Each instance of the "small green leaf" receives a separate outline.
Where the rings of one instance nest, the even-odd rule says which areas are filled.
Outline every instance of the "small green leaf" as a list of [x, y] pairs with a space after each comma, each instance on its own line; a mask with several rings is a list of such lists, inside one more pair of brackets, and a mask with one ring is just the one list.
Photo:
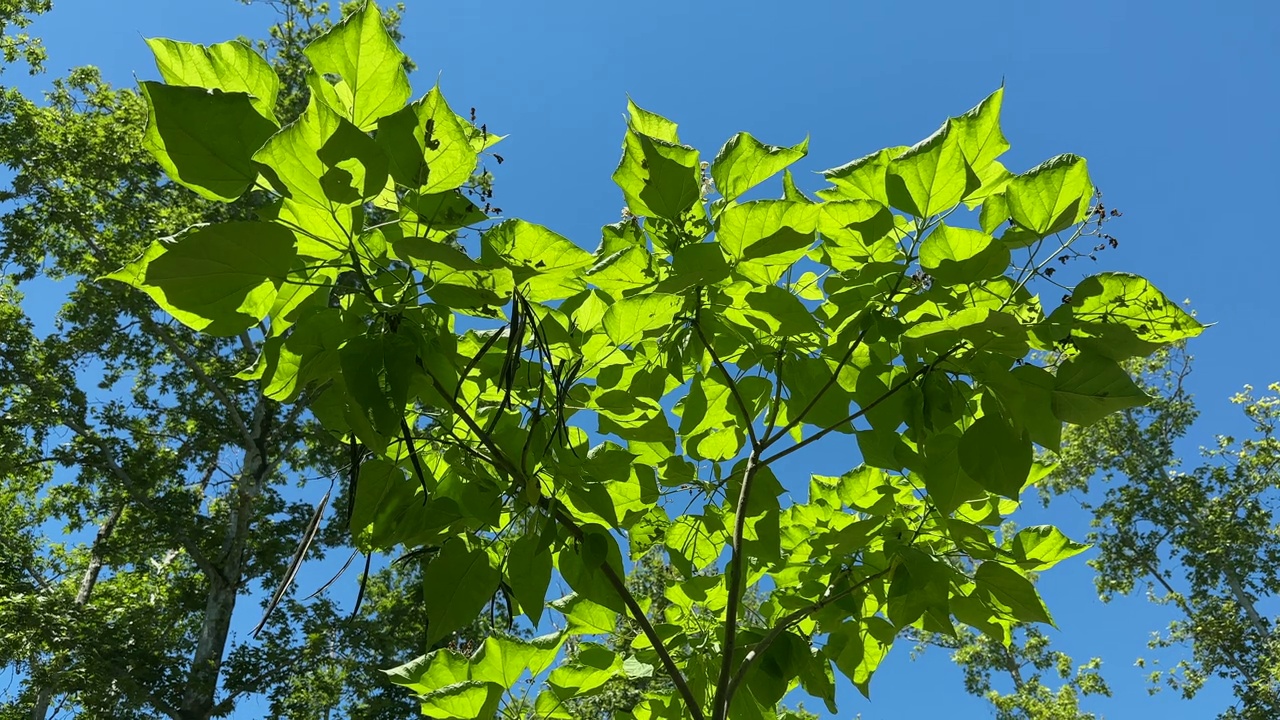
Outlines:
[[1132, 274], [1111, 272], [1098, 274], [1081, 280], [1072, 291], [1070, 304], [1072, 336], [1078, 346], [1117, 360], [1133, 356], [1150, 354], [1159, 345], [1168, 344], [1198, 336], [1205, 327], [1145, 279]]
[[677, 249], [673, 255], [673, 284], [681, 289], [697, 285], [712, 286], [729, 277], [730, 268], [718, 243], [693, 243]]
[[1087, 216], [1093, 192], [1085, 160], [1077, 155], [1065, 154], [1055, 157], [1028, 171], [1009, 180], [1004, 193], [1011, 217], [1019, 226], [1041, 237], [1063, 230], [1081, 221]]
[[[378, 119], [399, 110], [410, 97], [411, 90], [404, 64], [406, 59], [386, 29], [377, 5], [369, 0], [306, 47], [304, 52], [317, 73], [313, 76], [322, 86], [312, 83], [313, 93], [331, 103], [333, 107], [363, 131], [372, 130]], [[338, 75], [341, 80], [331, 85], [324, 75]]]
[[505, 265], [510, 268], [515, 282], [527, 299], [537, 302], [566, 298], [586, 288], [580, 276], [581, 270], [591, 265], [593, 258], [590, 254], [566, 238], [542, 226], [521, 220], [508, 220], [487, 230], [481, 237], [481, 262], [491, 266]]
[[365, 551], [388, 550], [407, 537], [409, 528], [416, 530], [421, 517], [414, 509], [421, 509], [421, 486], [418, 481], [409, 479], [397, 465], [379, 458], [372, 458], [362, 463], [358, 478], [356, 494], [349, 522], [349, 527], [358, 548]]
[[617, 629], [617, 612], [593, 602], [575, 593], [574, 593], [549, 604], [553, 609], [563, 614], [568, 622], [566, 632], [571, 635], [611, 634]]
[[469, 180], [476, 167], [478, 152], [470, 141], [468, 129], [450, 108], [437, 86], [416, 102], [379, 120], [376, 141], [390, 159], [390, 171], [393, 178], [399, 184], [426, 194], [440, 193], [459, 188]]
[[1033, 584], [1028, 579], [1006, 566], [992, 561], [981, 563], [973, 577], [977, 587], [976, 592], [987, 595], [987, 603], [1004, 611], [1012, 618], [1024, 622], [1039, 622], [1052, 624], [1052, 620]]
[[677, 131], [678, 127], [676, 123], [662, 116], [642, 108], [629, 98], [627, 104], [629, 119], [629, 126], [637, 132], [670, 143], [680, 143]]
[[1024, 528], [1017, 533], [1012, 542], [1011, 552], [1019, 567], [1023, 570], [1037, 572], [1048, 569], [1062, 560], [1076, 555], [1088, 549], [1091, 545], [1073, 542], [1054, 526], [1039, 525]]
[[864, 696], [869, 698], [869, 685], [871, 677], [889, 651], [897, 632], [891, 623], [881, 617], [870, 617], [861, 622], [855, 621], [845, 622], [831, 633], [824, 651], [835, 663], [837, 668], [848, 677]]
[[143, 257], [106, 277], [124, 282], [143, 290], [176, 319], [193, 329], [221, 336], [236, 335], [263, 320], [273, 307], [279, 288], [286, 278], [295, 259], [293, 234], [278, 224], [252, 222], [230, 222], [201, 227], [184, 234], [172, 242], [158, 241], [150, 246]]
[[[986, 195], [1009, 174], [995, 159], [1011, 147], [1000, 128], [1000, 116], [1004, 90], [1002, 86], [968, 112], [952, 119], [952, 129], [971, 171], [980, 181], [981, 195]], [[975, 194], [969, 193], [970, 198]]]
[[493, 718], [507, 689], [497, 683], [468, 680], [443, 687], [420, 696], [422, 716], [439, 720], [476, 720]]
[[478, 548], [469, 548], [463, 539], [455, 537], [446, 542], [439, 553], [427, 566], [423, 574], [423, 607], [429, 621], [426, 642], [430, 646], [473, 621], [493, 595], [501, 579], [500, 574], [490, 566], [488, 553]]
[[571, 661], [560, 666], [551, 672], [547, 679], [547, 683], [556, 694], [563, 699], [586, 697], [592, 694], [611, 679], [621, 674], [623, 670], [623, 658], [602, 645], [591, 643], [582, 643]]
[[893, 207], [920, 218], [932, 217], [957, 205], [967, 192], [969, 179], [967, 166], [957, 135], [951, 132], [952, 124], [949, 120], [934, 134], [890, 161], [886, 176], [886, 185], [889, 202]]
[[[694, 148], [678, 144], [678, 140], [664, 138], [674, 138], [674, 124], [664, 120], [662, 124], [652, 119], [658, 117], [644, 111], [640, 117], [634, 113], [623, 143], [623, 157], [613, 175], [614, 182], [622, 189], [630, 213], [640, 216], [655, 216], [676, 222], [697, 203], [702, 193], [698, 152]], [[646, 135], [646, 131], [660, 132], [660, 136]]]
[[991, 236], [979, 231], [940, 224], [922, 243], [919, 253], [921, 267], [936, 281], [946, 285], [969, 284], [1001, 275], [1009, 266], [1011, 257], [1009, 249]]
[[551, 580], [552, 568], [552, 556], [549, 549], [542, 547], [535, 535], [521, 535], [511, 545], [506, 562], [506, 574], [513, 593], [523, 612], [534, 626], [538, 626], [545, 604], [546, 592]]
[[950, 516], [962, 503], [984, 496], [984, 489], [970, 478], [962, 468], [958, 457], [960, 437], [949, 434], [937, 434], [929, 436], [925, 444], [925, 464], [924, 481], [929, 497], [941, 514]]
[[966, 429], [960, 439], [957, 454], [962, 469], [968, 476], [988, 490], [999, 495], [1017, 500], [1028, 479], [1033, 460], [1032, 442], [1025, 431], [1020, 433], [1003, 418], [995, 415], [984, 415]]
[[566, 636], [564, 633], [554, 633], [529, 640], [508, 635], [496, 634], [486, 637], [479, 653], [472, 663], [471, 679], [494, 682], [505, 688], [514, 688], [526, 671], [537, 676], [552, 664]]
[[890, 205], [886, 187], [887, 171], [891, 161], [909, 148], [902, 146], [884, 149], [850, 162], [840, 167], [824, 171], [822, 175], [836, 187], [817, 192], [819, 197], [827, 201], [850, 200], [870, 200], [881, 206]]
[[797, 186], [790, 170], [784, 170], [783, 179], [783, 199], [792, 202], [812, 203], [813, 201], [804, 194]]
[[274, 123], [258, 113], [249, 95], [192, 87], [179, 87], [144, 81], [141, 85], [150, 113], [142, 144], [155, 158], [170, 178], [206, 198], [226, 202], [239, 198], [259, 176], [259, 170], [254, 161], [255, 154], [278, 128]]
[[390, 682], [406, 687], [420, 694], [424, 694], [428, 692], [468, 680], [470, 675], [470, 663], [464, 655], [450, 649], [438, 649], [395, 668], [384, 671], [389, 677]]
[[279, 77], [269, 63], [249, 46], [239, 41], [224, 42], [207, 46], [161, 38], [153, 38], [146, 41], [153, 52], [158, 70], [167, 84], [220, 90], [227, 93], [246, 93], [251, 96], [254, 108], [266, 119], [276, 122], [275, 107], [280, 85]]
[[272, 182], [285, 197], [331, 212], [340, 207], [357, 205], [376, 196], [384, 189], [388, 171], [388, 158], [371, 137], [326, 106], [313, 100], [299, 118], [272, 137], [252, 158], [273, 170]]
[[747, 191], [805, 156], [808, 148], [808, 139], [793, 147], [781, 147], [763, 144], [747, 132], [740, 132], [724, 145], [711, 164], [711, 176], [719, 193], [727, 200], [734, 200]]
[[1058, 369], [1055, 379], [1053, 393], [1053, 412], [1059, 419], [1078, 425], [1089, 425], [1116, 411], [1145, 404], [1151, 400], [1134, 382], [1127, 372], [1113, 360], [1087, 352], [1064, 362]]
[[680, 295], [654, 293], [625, 298], [612, 305], [605, 313], [602, 320], [602, 325], [610, 340], [617, 346], [631, 345], [655, 330], [661, 330], [670, 326], [685, 302]]

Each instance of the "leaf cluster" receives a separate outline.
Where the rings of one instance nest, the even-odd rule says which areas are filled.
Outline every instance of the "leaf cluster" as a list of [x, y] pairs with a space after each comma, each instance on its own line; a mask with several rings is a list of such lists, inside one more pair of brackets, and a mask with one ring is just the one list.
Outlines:
[[[625, 714], [632, 718], [775, 718], [777, 703], [797, 686], [835, 710], [835, 671], [862, 689], [903, 628], [954, 635], [953, 618], [1005, 644], [1015, 622], [1052, 622], [1029, 577], [1084, 549], [1051, 527], [1031, 527], [1005, 538], [997, 530], [1026, 487], [1049, 471], [1033, 449], [1059, 450], [1063, 423], [1085, 425], [1148, 400], [1119, 362], [1200, 333], [1201, 325], [1140, 276], [1112, 272], [1087, 277], [1050, 309], [1035, 292], [1048, 263], [1091, 231], [1095, 194], [1083, 158], [1064, 154], [1017, 175], [997, 160], [1009, 146], [999, 128], [1002, 88], [913, 147], [888, 148], [823, 173], [830, 186], [809, 197], [786, 170], [807, 152], [807, 143], [777, 148], [739, 132], [708, 162], [679, 138], [677, 124], [632, 103], [615, 181], [628, 204], [623, 221], [605, 227], [594, 253], [539, 224], [493, 218], [473, 177], [498, 137], [451, 109], [438, 87], [413, 101], [402, 56], [372, 1], [308, 46], [310, 101], [298, 119], [281, 126], [273, 112], [277, 91], [265, 61], [246, 46], [152, 41], [164, 82], [143, 82], [150, 118], [144, 143], [173, 181], [213, 201], [233, 202], [252, 189], [276, 198], [256, 219], [202, 225], [153, 243], [139, 258], [108, 276], [142, 290], [178, 321], [208, 336], [253, 335], [261, 354], [246, 373], [281, 403], [303, 402], [329, 433], [370, 453], [352, 472], [351, 534], [363, 551], [404, 549], [430, 556], [423, 578], [429, 644], [447, 638], [497, 597], [535, 626], [550, 620], [560, 629], [533, 640], [495, 636], [470, 657], [441, 649], [391, 671], [436, 719], [506, 716], [569, 717], [566, 705], [598, 692], [614, 678], [665, 674], [671, 689], [648, 693]], [[811, 476], [805, 502], [792, 501], [774, 469], [782, 459], [837, 436], [862, 459], [839, 476]], [[624, 583], [627, 564], [655, 550], [672, 566], [660, 609], [637, 598]], [[613, 632], [621, 615], [640, 628], [626, 648], [590, 640]], [[762, 182], [781, 173], [783, 198], [749, 199]], [[749, 613], [742, 600], [750, 587], [769, 591], [768, 600]], [[547, 604], [556, 578], [573, 592]], [[978, 228], [961, 225], [965, 207], [977, 212]]]

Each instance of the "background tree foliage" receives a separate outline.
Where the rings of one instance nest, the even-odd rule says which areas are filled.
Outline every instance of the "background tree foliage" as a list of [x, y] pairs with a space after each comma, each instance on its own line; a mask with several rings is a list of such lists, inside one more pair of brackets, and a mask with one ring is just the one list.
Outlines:
[[1270, 395], [1258, 396], [1248, 387], [1230, 399], [1243, 413], [1252, 432], [1242, 440], [1222, 433], [1201, 450], [1202, 462], [1188, 470], [1175, 452], [1175, 443], [1186, 435], [1198, 412], [1184, 384], [1191, 368], [1190, 357], [1177, 349], [1135, 366], [1154, 402], [1107, 419], [1087, 429], [1066, 432], [1059, 470], [1051, 476], [1045, 490], [1057, 495], [1086, 493], [1084, 503], [1096, 518], [1097, 586], [1103, 599], [1144, 589], [1155, 602], [1170, 605], [1181, 615], [1153, 643], [1153, 647], [1189, 646], [1192, 655], [1168, 670], [1154, 669], [1150, 679], [1192, 697], [1211, 676], [1229, 678], [1239, 703], [1223, 711], [1220, 718], [1270, 718], [1280, 713], [1280, 655], [1273, 632], [1274, 615], [1265, 608], [1280, 590], [1280, 528], [1274, 511], [1280, 481], [1280, 442], [1275, 433], [1280, 414], [1280, 384], [1269, 386]]
[[[81, 68], [56, 81], [43, 103], [6, 87], [0, 97], [0, 158], [11, 171], [0, 251], [6, 273], [0, 294], [0, 565], [0, 666], [19, 678], [0, 702], [0, 717], [205, 717], [224, 714], [252, 695], [272, 697], [272, 716], [403, 717], [414, 705], [377, 670], [425, 649], [426, 620], [414, 598], [420, 573], [414, 564], [388, 567], [372, 574], [358, 616], [325, 595], [306, 603], [289, 599], [268, 625], [262, 642], [234, 636], [232, 618], [262, 613], [242, 601], [278, 584], [324, 485], [349, 462], [347, 451], [315, 428], [302, 408], [284, 409], [235, 374], [253, 362], [255, 350], [237, 338], [211, 338], [174, 323], [140, 292], [98, 278], [136, 256], [156, 236], [172, 235], [193, 224], [252, 217], [265, 200], [251, 195], [230, 206], [209, 202], [166, 180], [142, 144], [149, 110], [138, 92], [109, 87], [93, 68]], [[274, 114], [294, 118], [307, 102], [301, 49], [332, 26], [327, 6], [307, 0], [274, 3], [282, 18], [258, 46], [281, 81]], [[65, 283], [70, 298], [50, 332], [38, 331], [24, 311], [16, 284], [35, 279]], [[4, 8], [6, 26], [21, 27], [49, 3], [14, 3]], [[23, 47], [28, 62], [38, 63], [37, 42], [25, 36], [6, 35], [5, 49]], [[325, 530], [314, 550], [351, 547], [344, 530]], [[394, 33], [396, 10], [384, 16]]]
[[[1139, 276], [1106, 272], [1084, 279], [1050, 311], [1030, 289], [1048, 287], [1046, 265], [1106, 222], [1081, 158], [1067, 154], [1015, 175], [996, 160], [1009, 145], [998, 128], [1002, 89], [912, 148], [889, 148], [825, 173], [831, 185], [812, 199], [784, 171], [808, 146], [772, 147], [740, 132], [705, 165], [669, 120], [632, 104], [616, 180], [629, 208], [592, 254], [547, 228], [518, 220], [496, 221], [476, 164], [500, 138], [449, 107], [437, 87], [413, 102], [402, 55], [370, 2], [307, 46], [309, 103], [294, 123], [278, 122], [276, 73], [246, 47], [153, 43], [163, 82], [142, 82], [150, 116], [143, 142], [175, 183], [233, 208], [245, 195], [271, 197], [254, 219], [230, 218], [157, 240], [109, 277], [139, 289], [200, 337], [238, 337], [259, 359], [243, 377], [264, 397], [307, 410], [350, 450], [348, 521], [356, 547], [367, 552], [404, 548], [421, 564], [428, 645], [447, 639], [495, 600], [551, 633], [532, 639], [492, 634], [473, 655], [438, 648], [390, 672], [434, 718], [513, 716], [564, 717], [615, 679], [665, 675], [671, 684], [646, 688], [624, 715], [635, 718], [768, 718], [795, 687], [834, 706], [834, 669], [863, 690], [897, 635], [908, 628], [956, 636], [953, 617], [1006, 645], [1017, 623], [1052, 621], [1029, 578], [1085, 548], [1048, 526], [998, 532], [1024, 488], [1052, 469], [1034, 458], [1034, 445], [1059, 450], [1063, 422], [1084, 426], [1149, 400], [1119, 363], [1200, 333], [1201, 325]], [[856, 443], [863, 461], [839, 477], [811, 477], [807, 501], [790, 500], [772, 465], [835, 433]], [[626, 583], [626, 564], [657, 548], [675, 571], [661, 577], [663, 603], [645, 603]], [[754, 186], [782, 172], [782, 199], [747, 199]], [[640, 631], [625, 647], [590, 640], [616, 635], [621, 614]], [[957, 224], [963, 205], [980, 211], [977, 229]], [[574, 592], [546, 604], [553, 576]], [[752, 587], [769, 595], [753, 613], [744, 601]]]

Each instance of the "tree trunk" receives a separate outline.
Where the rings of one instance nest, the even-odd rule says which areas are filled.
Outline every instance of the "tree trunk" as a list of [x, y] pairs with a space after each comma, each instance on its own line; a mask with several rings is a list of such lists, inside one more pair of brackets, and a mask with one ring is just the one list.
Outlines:
[[216, 564], [217, 572], [210, 574], [206, 608], [179, 711], [180, 720], [207, 720], [215, 713], [221, 668], [235, 606], [243, 577], [246, 550], [258, 499], [271, 468], [264, 451], [274, 417], [265, 398], [258, 396], [250, 424], [252, 443], [245, 443], [242, 467], [234, 485], [235, 498], [226, 526], [219, 560]]
[[[122, 515], [124, 508], [123, 503], [116, 507], [99, 527], [90, 551], [89, 561], [82, 578], [75, 600], [75, 607], [82, 607], [87, 604], [95, 586], [103, 565], [102, 548], [109, 539]], [[56, 681], [52, 676], [47, 684], [37, 691], [30, 717], [34, 720], [47, 720], [50, 702], [56, 694]]]

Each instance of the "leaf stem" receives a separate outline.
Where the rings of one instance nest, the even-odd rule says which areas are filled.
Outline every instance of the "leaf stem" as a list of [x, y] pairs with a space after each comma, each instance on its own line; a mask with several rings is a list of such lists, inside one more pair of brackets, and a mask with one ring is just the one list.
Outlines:
[[762, 448], [754, 427], [754, 414], [748, 408], [739, 391], [738, 386], [722, 361], [708, 340], [701, 327], [701, 291], [699, 290], [698, 304], [696, 305], [693, 326], [700, 340], [711, 356], [713, 362], [724, 376], [733, 397], [741, 410], [754, 454]]
[[963, 347], [963, 343], [959, 343], [928, 364], [920, 368], [897, 383], [886, 392], [836, 424], [828, 427], [808, 438], [763, 460], [762, 464], [766, 466], [817, 441], [838, 428], [861, 417], [904, 387], [931, 371], [939, 364]]

